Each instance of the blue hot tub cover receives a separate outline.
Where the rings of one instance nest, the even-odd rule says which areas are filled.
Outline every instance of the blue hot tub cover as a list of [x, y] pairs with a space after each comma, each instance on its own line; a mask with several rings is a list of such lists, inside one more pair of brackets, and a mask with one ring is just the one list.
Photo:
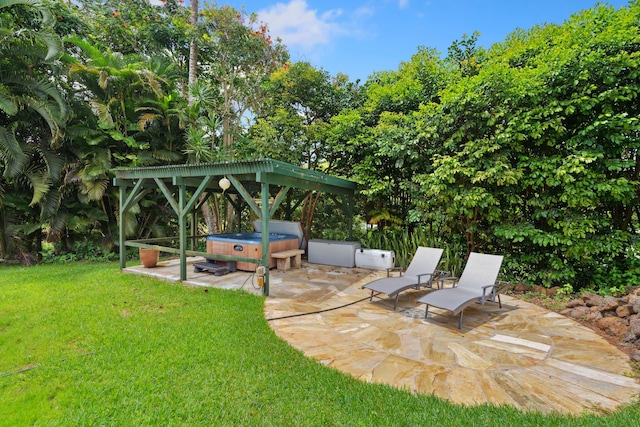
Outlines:
[[[240, 233], [230, 233], [211, 235], [207, 237], [207, 240], [251, 244], [262, 244], [262, 233], [258, 232], [242, 232]], [[292, 234], [274, 233], [269, 233], [269, 241], [272, 242], [286, 240], [291, 240], [293, 239], [298, 240], [297, 236]]]

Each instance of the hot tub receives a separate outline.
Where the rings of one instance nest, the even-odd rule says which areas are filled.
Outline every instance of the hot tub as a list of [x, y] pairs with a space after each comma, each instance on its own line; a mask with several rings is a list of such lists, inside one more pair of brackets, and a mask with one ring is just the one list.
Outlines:
[[[262, 233], [256, 232], [243, 232], [241, 233], [233, 233], [212, 235], [207, 237], [207, 253], [212, 254], [262, 259]], [[269, 233], [269, 254], [294, 249], [298, 249], [298, 237], [294, 235], [274, 233]], [[254, 271], [258, 264], [241, 261], [237, 261], [236, 269], [244, 271]], [[270, 268], [275, 268], [277, 262], [275, 258], [270, 258]]]

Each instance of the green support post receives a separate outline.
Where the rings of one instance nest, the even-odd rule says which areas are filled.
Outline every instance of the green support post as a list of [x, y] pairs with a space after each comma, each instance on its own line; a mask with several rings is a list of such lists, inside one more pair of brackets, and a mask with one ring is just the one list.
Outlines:
[[264, 181], [261, 185], [262, 214], [261, 212], [262, 230], [262, 264], [265, 268], [265, 274], [263, 290], [263, 296], [269, 296], [269, 270], [270, 265], [269, 252], [269, 208], [269, 183]]
[[126, 231], [125, 222], [125, 213], [126, 189], [126, 185], [120, 185], [119, 190], [120, 203], [119, 210], [119, 245], [120, 267], [122, 269], [126, 268], [126, 264], [125, 229]]
[[186, 252], [187, 238], [186, 234], [187, 228], [186, 222], [188, 213], [186, 209], [186, 186], [182, 182], [179, 186], [179, 210], [178, 208], [179, 223], [180, 256], [180, 280], [183, 281], [187, 279], [186, 266]]

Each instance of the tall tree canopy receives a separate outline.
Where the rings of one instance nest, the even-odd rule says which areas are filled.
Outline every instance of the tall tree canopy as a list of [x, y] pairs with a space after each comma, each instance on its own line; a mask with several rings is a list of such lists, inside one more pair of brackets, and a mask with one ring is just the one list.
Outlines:
[[[0, 221], [0, 256], [14, 258], [38, 252], [43, 233], [59, 239], [97, 238], [112, 244], [117, 222], [117, 199], [110, 182], [113, 167], [255, 158], [266, 156], [354, 179], [362, 185], [358, 202], [363, 220], [380, 230], [426, 231], [462, 254], [472, 250], [507, 253], [506, 270], [512, 278], [548, 285], [615, 288], [639, 280], [638, 229], [640, 222], [640, 109], [638, 99], [640, 1], [634, 0], [618, 10], [602, 5], [575, 14], [564, 23], [517, 30], [487, 50], [479, 46], [481, 34], [473, 32], [452, 43], [445, 55], [423, 46], [395, 71], [374, 72], [364, 84], [351, 83], [346, 75], [333, 76], [307, 62], [291, 62], [285, 45], [271, 37], [268, 26], [254, 14], [213, 3], [191, 10], [176, 0], [153, 6], [148, 0], [82, 0], [78, 3], [50, 0], [46, 6], [37, 0], [0, 0]], [[308, 236], [334, 237], [338, 216], [317, 194], [309, 193], [301, 205], [289, 199], [282, 204], [287, 216], [300, 215]], [[132, 211], [142, 225], [129, 233], [160, 235], [173, 225], [160, 198], [143, 202]], [[210, 230], [224, 230], [224, 199], [212, 200], [215, 220], [208, 224]], [[197, 53], [198, 62], [193, 61], [189, 80], [189, 57]]]

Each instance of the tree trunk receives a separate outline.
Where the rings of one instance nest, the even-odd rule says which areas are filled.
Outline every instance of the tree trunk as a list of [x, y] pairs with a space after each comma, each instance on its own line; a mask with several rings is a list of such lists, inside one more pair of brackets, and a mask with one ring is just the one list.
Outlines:
[[302, 207], [301, 218], [300, 222], [303, 229], [303, 235], [306, 242], [309, 242], [311, 235], [311, 229], [313, 217], [315, 213], [316, 206], [318, 202], [321, 193], [316, 193], [310, 192], [305, 198]]
[[[197, 81], [198, 49], [197, 35], [195, 35], [190, 45], [188, 83], [190, 89]], [[216, 233], [218, 226], [211, 209], [208, 203], [203, 203], [201, 208], [202, 214], [208, 230], [212, 234]], [[191, 14], [190, 22], [194, 29], [197, 27], [199, 8], [199, 0], [190, 0]], [[192, 105], [194, 101], [191, 91], [189, 91], [188, 100], [189, 105]]]
[[[190, 46], [189, 65], [189, 78], [188, 83], [190, 88], [194, 85], [197, 79], [198, 48], [197, 35], [196, 35], [191, 42]], [[191, 12], [191, 25], [196, 28], [198, 20], [198, 16], [199, 0], [190, 0]], [[192, 96], [189, 92], [189, 104], [190, 106], [193, 102]]]

